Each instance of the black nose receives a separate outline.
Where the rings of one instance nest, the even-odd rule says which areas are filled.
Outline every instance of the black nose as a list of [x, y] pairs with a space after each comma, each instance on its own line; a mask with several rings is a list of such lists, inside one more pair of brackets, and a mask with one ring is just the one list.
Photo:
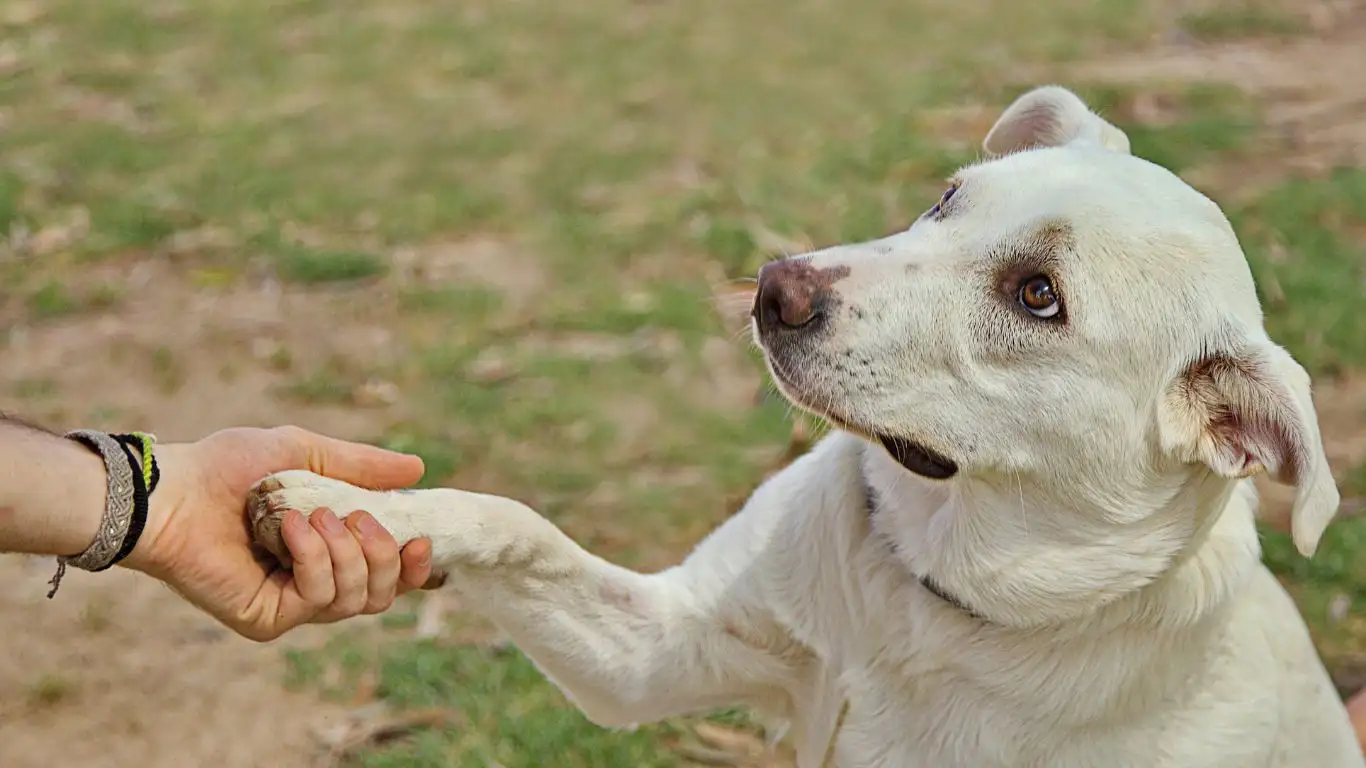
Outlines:
[[759, 270], [758, 286], [753, 313], [761, 328], [770, 330], [801, 328], [820, 318], [832, 295], [830, 271], [816, 269], [803, 259], [789, 259], [769, 263]]

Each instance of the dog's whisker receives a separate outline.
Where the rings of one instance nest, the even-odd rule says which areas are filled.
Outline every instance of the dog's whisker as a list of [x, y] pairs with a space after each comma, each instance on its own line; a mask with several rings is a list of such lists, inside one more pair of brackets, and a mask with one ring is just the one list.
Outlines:
[[1019, 507], [1022, 525], [1025, 539], [1028, 540], [1030, 536], [1028, 521], [1028, 516], [1025, 503], [1022, 482], [1018, 469], [1012, 473], [1016, 481], [1019, 500]]

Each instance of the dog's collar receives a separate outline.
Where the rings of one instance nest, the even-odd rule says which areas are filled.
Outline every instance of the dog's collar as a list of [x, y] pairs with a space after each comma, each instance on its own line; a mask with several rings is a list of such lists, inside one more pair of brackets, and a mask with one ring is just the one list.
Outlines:
[[[918, 581], [922, 587], [936, 597], [974, 619], [985, 622], [986, 618], [960, 598], [944, 589], [929, 574], [916, 576]], [[870, 520], [877, 513], [879, 504], [876, 490], [872, 486], [865, 475], [863, 479], [867, 514]]]

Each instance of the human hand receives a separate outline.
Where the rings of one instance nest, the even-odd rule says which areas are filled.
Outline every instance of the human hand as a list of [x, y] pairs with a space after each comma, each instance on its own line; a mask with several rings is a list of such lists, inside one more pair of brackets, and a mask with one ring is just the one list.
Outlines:
[[431, 542], [417, 539], [403, 548], [367, 513], [350, 514], [343, 523], [329, 510], [319, 510], [308, 517], [295, 512], [284, 521], [283, 536], [293, 558], [292, 571], [283, 569], [271, 556], [253, 547], [244, 507], [248, 491], [260, 478], [287, 469], [304, 469], [373, 489], [403, 488], [419, 480], [424, 470], [420, 458], [326, 437], [293, 427], [269, 429], [238, 428], [221, 431], [195, 443], [157, 445], [155, 455], [161, 471], [160, 485], [152, 495], [147, 526], [125, 565], [164, 581], [187, 600], [247, 638], [267, 642], [305, 623], [326, 623], [387, 610], [399, 594], [421, 587], [431, 575]]

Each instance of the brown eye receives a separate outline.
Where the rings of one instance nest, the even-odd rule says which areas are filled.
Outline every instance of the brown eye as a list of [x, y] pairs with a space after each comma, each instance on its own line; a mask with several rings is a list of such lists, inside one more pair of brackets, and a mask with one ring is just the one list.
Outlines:
[[1033, 315], [1040, 318], [1047, 319], [1056, 317], [1061, 310], [1061, 302], [1049, 277], [1042, 275], [1036, 275], [1025, 280], [1020, 286], [1018, 296], [1020, 304]]

